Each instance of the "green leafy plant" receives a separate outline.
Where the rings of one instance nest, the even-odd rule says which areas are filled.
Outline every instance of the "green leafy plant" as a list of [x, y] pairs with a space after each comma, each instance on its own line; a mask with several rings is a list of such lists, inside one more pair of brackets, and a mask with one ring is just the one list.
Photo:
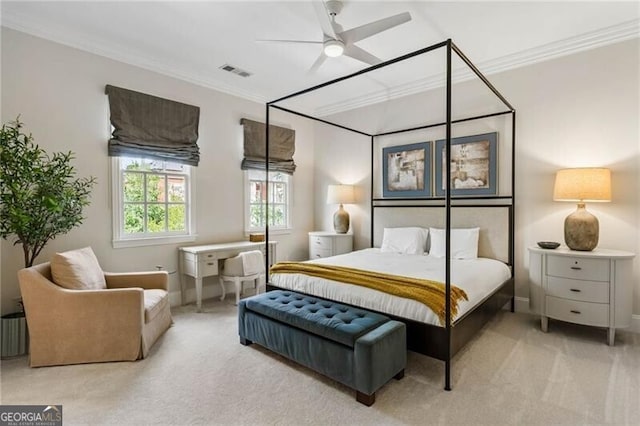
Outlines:
[[21, 244], [23, 249], [25, 266], [30, 267], [49, 241], [81, 224], [83, 220], [82, 211], [89, 203], [90, 192], [95, 182], [95, 177], [83, 178], [76, 178], [75, 168], [70, 164], [74, 158], [72, 152], [58, 152], [50, 156], [41, 148], [33, 142], [33, 137], [22, 132], [23, 125], [18, 118], [13, 122], [3, 124], [0, 134], [0, 237], [6, 239], [15, 236], [14, 245]]

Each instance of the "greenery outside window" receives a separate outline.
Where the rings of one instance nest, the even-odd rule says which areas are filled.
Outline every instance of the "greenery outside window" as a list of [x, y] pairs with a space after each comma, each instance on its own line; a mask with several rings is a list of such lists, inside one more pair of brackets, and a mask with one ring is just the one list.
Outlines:
[[195, 240], [193, 225], [192, 184], [191, 176], [192, 170], [190, 166], [166, 161], [127, 157], [113, 157], [114, 167], [113, 173], [114, 179], [113, 193], [114, 197], [114, 247], [126, 247], [191, 241]]
[[266, 206], [268, 193], [269, 223], [269, 232], [282, 233], [290, 231], [291, 227], [291, 185], [292, 175], [280, 172], [269, 172], [268, 179], [265, 179], [265, 171], [250, 169], [245, 172], [246, 183], [245, 226], [247, 232], [259, 232], [264, 231], [266, 224]]

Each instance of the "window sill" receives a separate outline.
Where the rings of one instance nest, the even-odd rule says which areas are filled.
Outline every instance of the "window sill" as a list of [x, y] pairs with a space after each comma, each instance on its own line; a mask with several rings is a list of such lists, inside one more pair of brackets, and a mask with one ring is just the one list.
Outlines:
[[[293, 230], [292, 228], [283, 228], [279, 229], [269, 229], [269, 234], [272, 235], [283, 235], [290, 234], [294, 231]], [[260, 230], [255, 230], [245, 231], [245, 237], [249, 237], [250, 234], [255, 233], [265, 233], [264, 229]]]
[[136, 247], [151, 246], [192, 242], [196, 241], [197, 235], [183, 235], [179, 236], [154, 237], [144, 238], [128, 239], [114, 240], [112, 242], [114, 249], [123, 248]]

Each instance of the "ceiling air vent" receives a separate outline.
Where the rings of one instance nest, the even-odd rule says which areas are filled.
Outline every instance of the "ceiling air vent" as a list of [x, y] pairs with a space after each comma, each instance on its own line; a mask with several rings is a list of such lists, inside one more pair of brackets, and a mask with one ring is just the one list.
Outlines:
[[238, 75], [242, 77], [248, 77], [252, 75], [253, 74], [249, 72], [234, 66], [227, 64], [225, 64], [219, 67], [219, 68], [225, 71]]

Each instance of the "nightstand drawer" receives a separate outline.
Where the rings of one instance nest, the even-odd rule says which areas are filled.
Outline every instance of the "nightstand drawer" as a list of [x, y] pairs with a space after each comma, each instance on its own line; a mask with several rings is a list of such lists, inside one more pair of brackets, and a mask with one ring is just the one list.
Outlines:
[[547, 275], [581, 280], [600, 281], [608, 282], [610, 280], [609, 259], [584, 258], [560, 256], [547, 256]]
[[546, 292], [547, 295], [568, 299], [579, 301], [603, 303], [609, 303], [609, 282], [577, 280], [549, 276]]
[[310, 259], [317, 259], [332, 256], [332, 250], [330, 249], [326, 249], [314, 247], [312, 247], [310, 251]]
[[310, 249], [314, 248], [321, 249], [326, 249], [331, 250], [332, 248], [332, 239], [331, 237], [321, 236], [310, 236], [309, 243], [310, 245]]
[[559, 298], [551, 296], [546, 296], [546, 315], [551, 318], [569, 322], [587, 325], [609, 327], [609, 304], [582, 302]]

